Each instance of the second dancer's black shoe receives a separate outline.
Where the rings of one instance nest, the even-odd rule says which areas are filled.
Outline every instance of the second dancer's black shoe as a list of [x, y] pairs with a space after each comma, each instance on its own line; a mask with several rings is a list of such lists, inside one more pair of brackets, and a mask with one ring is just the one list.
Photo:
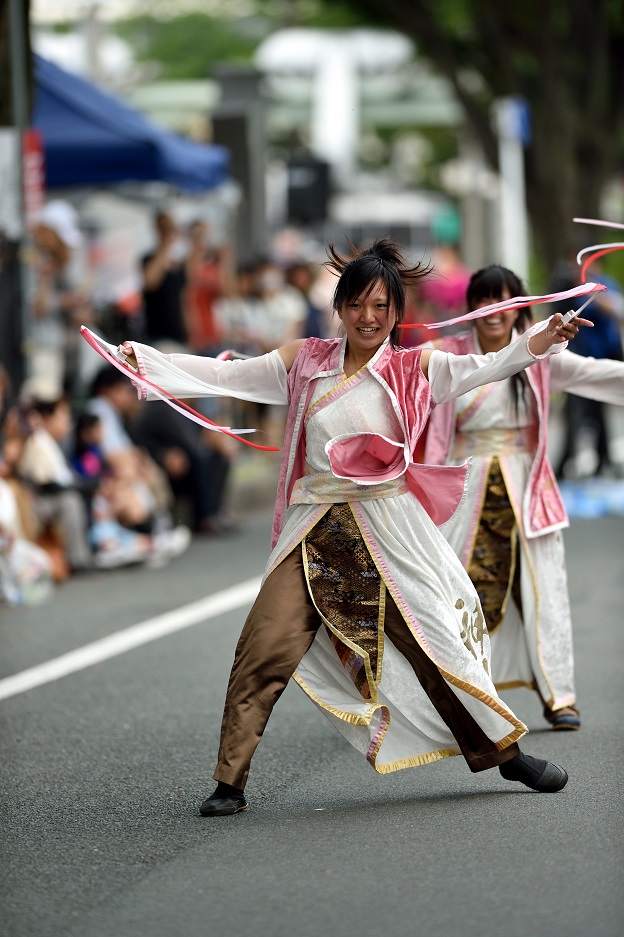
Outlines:
[[244, 791], [218, 781], [217, 787], [211, 796], [204, 801], [199, 809], [199, 813], [205, 817], [228, 816], [246, 810], [248, 806], [244, 795]]
[[563, 768], [546, 760], [537, 758], [520, 752], [515, 758], [499, 766], [500, 775], [507, 780], [517, 781], [539, 792], [558, 792], [564, 788], [568, 780], [568, 774]]

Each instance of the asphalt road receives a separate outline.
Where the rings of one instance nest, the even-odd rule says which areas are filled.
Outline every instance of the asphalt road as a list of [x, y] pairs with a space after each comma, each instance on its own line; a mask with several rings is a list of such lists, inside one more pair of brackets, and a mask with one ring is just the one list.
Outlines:
[[[295, 685], [290, 686], [275, 712], [254, 763], [248, 791], [251, 806], [247, 814], [214, 820], [201, 819], [196, 806], [211, 790], [221, 708], [229, 666], [246, 608], [235, 609], [70, 674], [0, 701], [3, 883], [0, 911], [2, 937], [210, 937], [221, 933], [233, 937], [357, 937], [420, 935], [431, 937], [524, 937], [535, 933], [554, 937], [614, 937], [624, 932], [624, 893], [622, 877], [622, 679], [624, 580], [624, 520], [575, 521], [567, 539], [583, 729], [579, 733], [555, 734], [543, 725], [536, 700], [524, 690], [506, 696], [532, 730], [524, 749], [560, 762], [570, 770], [570, 785], [559, 795], [539, 795], [503, 781], [495, 770], [472, 776], [459, 757], [382, 778], [335, 732]], [[222, 542], [196, 541], [187, 555], [161, 570], [124, 571], [77, 578], [59, 589], [53, 603], [37, 609], [0, 610], [3, 678], [261, 573], [267, 553], [269, 517], [261, 513], [247, 519], [245, 533]]]

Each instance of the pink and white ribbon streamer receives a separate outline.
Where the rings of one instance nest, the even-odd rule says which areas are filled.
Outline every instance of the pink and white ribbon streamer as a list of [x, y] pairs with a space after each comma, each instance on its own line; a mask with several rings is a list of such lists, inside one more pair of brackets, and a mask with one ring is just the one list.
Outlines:
[[[595, 260], [624, 248], [624, 242], [609, 242], [603, 244], [595, 245], [585, 248], [578, 253], [577, 258], [577, 263], [581, 264], [581, 259], [584, 254], [588, 255], [582, 263], [580, 280], [584, 284], [588, 269]], [[620, 230], [624, 229], [624, 224], [596, 219], [578, 218], [573, 218], [574, 222], [605, 227], [615, 228]]]
[[568, 290], [543, 295], [531, 296], [519, 296], [488, 305], [451, 319], [427, 323], [401, 323], [396, 328], [403, 329], [416, 328], [437, 329], [487, 316], [502, 311], [510, 309], [519, 309], [528, 306], [571, 299], [581, 296], [606, 290], [608, 288], [601, 283], [588, 282]]
[[229, 436], [253, 448], [263, 451], [279, 451], [278, 447], [263, 446], [242, 438], [241, 434], [255, 433], [256, 429], [234, 429], [216, 424], [211, 420], [148, 379], [140, 375], [131, 367], [115, 356], [115, 347], [106, 342], [86, 326], [81, 326], [80, 331], [81, 335], [99, 355], [128, 377], [134, 384], [149, 390], [160, 399], [187, 418], [203, 427]]
[[615, 250], [624, 248], [624, 242], [611, 242], [607, 243], [599, 244], [586, 247], [580, 250], [577, 255], [577, 263], [581, 265], [581, 258], [587, 254], [601, 251], [606, 248]]
[[592, 219], [575, 217], [573, 221], [577, 223], [581, 223], [598, 226], [615, 228], [620, 229], [624, 229], [624, 223], [615, 222], [596, 219]]

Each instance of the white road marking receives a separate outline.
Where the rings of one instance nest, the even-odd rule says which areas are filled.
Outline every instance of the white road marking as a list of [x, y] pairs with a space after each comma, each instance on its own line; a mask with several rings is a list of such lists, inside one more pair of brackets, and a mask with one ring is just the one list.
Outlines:
[[41, 664], [0, 680], [0, 700], [10, 697], [58, 679], [133, 649], [149, 642], [251, 603], [255, 598], [260, 587], [262, 577], [258, 576], [188, 605], [149, 619], [95, 641]]

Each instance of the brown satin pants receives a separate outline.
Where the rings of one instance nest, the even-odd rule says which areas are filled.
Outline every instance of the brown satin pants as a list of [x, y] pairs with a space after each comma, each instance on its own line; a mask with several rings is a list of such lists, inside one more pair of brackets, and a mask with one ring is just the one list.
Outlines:
[[[241, 788], [245, 788], [251, 760], [274, 706], [313, 640], [322, 622], [311, 600], [304, 575], [301, 545], [298, 545], [266, 579], [250, 612], [238, 642], [226, 696], [217, 766], [213, 779]], [[441, 717], [452, 732], [471, 770], [477, 772], [503, 763], [515, 757], [520, 751], [515, 742], [501, 752], [484, 733], [441, 676], [437, 668], [416, 642], [391, 596], [387, 594], [384, 630], [388, 638], [412, 666], [420, 683]]]

